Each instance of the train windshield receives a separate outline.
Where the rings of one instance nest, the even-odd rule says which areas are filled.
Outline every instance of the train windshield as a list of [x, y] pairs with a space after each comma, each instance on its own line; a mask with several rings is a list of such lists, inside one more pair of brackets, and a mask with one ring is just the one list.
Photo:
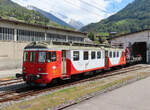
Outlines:
[[39, 52], [38, 61], [40, 63], [44, 63], [46, 58], [46, 52]]
[[23, 59], [24, 62], [27, 62], [28, 56], [28, 52], [24, 52]]
[[29, 61], [31, 62], [35, 62], [36, 58], [36, 52], [30, 52], [30, 57]]

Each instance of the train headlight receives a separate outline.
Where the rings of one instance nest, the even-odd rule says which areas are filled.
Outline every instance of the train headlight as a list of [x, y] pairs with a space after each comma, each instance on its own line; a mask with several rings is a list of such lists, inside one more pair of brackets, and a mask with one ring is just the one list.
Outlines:
[[38, 71], [42, 71], [42, 68], [38, 68]]
[[37, 78], [40, 78], [42, 76], [38, 75], [37, 74]]
[[26, 67], [23, 67], [23, 70], [26, 70]]

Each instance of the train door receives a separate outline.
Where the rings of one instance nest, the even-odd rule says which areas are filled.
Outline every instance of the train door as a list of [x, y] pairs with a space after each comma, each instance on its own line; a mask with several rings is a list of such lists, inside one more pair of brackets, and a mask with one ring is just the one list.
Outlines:
[[65, 77], [66, 73], [66, 50], [62, 50], [62, 75], [64, 75]]
[[36, 74], [36, 70], [37, 62], [37, 54], [38, 56], [37, 52], [33, 51], [30, 51], [29, 54], [29, 61], [27, 65], [29, 69], [29, 73]]
[[101, 53], [102, 63], [104, 67], [105, 65], [105, 51], [103, 50], [101, 51], [102, 55]]
[[109, 66], [108, 65], [108, 50], [105, 50], [105, 67]]

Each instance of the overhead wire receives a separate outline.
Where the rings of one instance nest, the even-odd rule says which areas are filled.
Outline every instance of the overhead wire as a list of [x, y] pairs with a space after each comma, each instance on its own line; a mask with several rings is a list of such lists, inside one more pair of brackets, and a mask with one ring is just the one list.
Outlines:
[[[108, 13], [112, 13], [107, 11], [103, 9], [102, 9], [96, 5], [96, 2], [92, 2], [94, 3], [92, 4], [86, 1], [82, 0], [77, 0], [80, 2], [90, 7], [94, 8], [98, 11], [108, 14]], [[80, 7], [80, 6], [74, 3], [69, 0], [64, 0], [64, 2], [70, 5], [70, 6], [79, 8], [83, 10], [84, 12], [89, 13], [90, 10], [89, 9], [84, 7]], [[99, 14], [101, 13], [95, 12], [94, 11], [91, 13], [91, 17], [93, 15], [94, 17], [94, 15], [98, 17], [102, 16]], [[41, 1], [46, 3], [45, 4], [45, 5], [49, 6], [47, 5], [51, 3], [45, 0]], [[35, 1], [39, 3], [41, 2], [38, 0]], [[58, 13], [54, 10], [50, 10], [52, 11]]]
[[[75, 7], [82, 8], [85, 12], [89, 13], [89, 10], [86, 8], [81, 7], [78, 5], [74, 4], [71, 2], [67, 0], [63, 0], [68, 4], [69, 4], [73, 7]], [[47, 6], [49, 3], [49, 2], [44, 0], [42, 1], [46, 3]], [[99, 16], [100, 16], [99, 13], [94, 13], [96, 12], [92, 13], [93, 14]], [[51, 11], [56, 12], [54, 10]], [[41, 3], [38, 1], [37, 1], [37, 2]]]
[[[91, 7], [92, 7], [98, 10], [106, 13], [111, 13], [103, 9], [102, 9], [97, 6], [94, 3], [93, 4], [90, 4], [91, 3], [85, 2], [84, 0], [79, 0], [81, 2]], [[93, 4], [94, 4], [94, 5]]]
[[[74, 4], [71, 2], [67, 0], [64, 0], [65, 2], [73, 6], [73, 7], [77, 7], [84, 10], [85, 12], [89, 13], [89, 10], [87, 8], [81, 7], [78, 5]], [[94, 12], [90, 13], [93, 14], [99, 17], [101, 15], [98, 13]]]
[[[111, 13], [103, 9], [99, 8], [99, 7], [89, 3], [82, 0], [77, 0], [81, 2], [82, 2], [82, 3], [94, 8], [102, 12], [107, 13]], [[84, 12], [89, 13], [90, 10], [84, 7], [80, 7], [80, 6], [71, 2], [69, 1], [71, 0], [63, 0], [68, 4], [69, 4], [73, 7], [77, 7], [83, 10]], [[90, 13], [93, 15], [99, 16], [97, 17], [101, 16], [100, 13], [94, 12]], [[46, 5], [50, 4], [50, 2], [44, 0], [41, 2], [45, 2]], [[36, 2], [40, 3], [39, 0], [36, 0]], [[57, 12], [55, 11], [53, 10], [53, 12]]]

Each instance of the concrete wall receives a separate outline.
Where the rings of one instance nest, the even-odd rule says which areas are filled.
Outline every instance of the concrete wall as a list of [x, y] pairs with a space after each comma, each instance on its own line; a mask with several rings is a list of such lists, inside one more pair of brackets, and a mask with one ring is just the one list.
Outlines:
[[24, 47], [29, 43], [23, 42], [25, 43], [21, 42], [23, 43], [16, 42], [10, 41], [12, 42], [6, 41], [8, 42], [4, 41], [0, 41], [0, 70], [8, 69], [21, 68], [22, 64], [23, 51]]

